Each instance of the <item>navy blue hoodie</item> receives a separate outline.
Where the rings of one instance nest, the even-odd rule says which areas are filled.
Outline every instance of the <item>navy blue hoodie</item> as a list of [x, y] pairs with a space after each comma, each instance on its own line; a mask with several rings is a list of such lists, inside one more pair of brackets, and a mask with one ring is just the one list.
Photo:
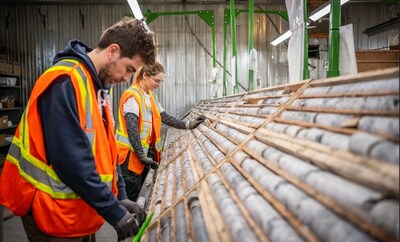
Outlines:
[[[53, 83], [38, 99], [38, 104], [42, 125], [47, 159], [54, 169], [56, 173], [63, 182], [75, 192], [100, 214], [109, 224], [114, 225], [123, 217], [127, 210], [119, 204], [118, 200], [127, 199], [124, 181], [119, 173], [118, 184], [119, 192], [117, 200], [106, 184], [101, 182], [100, 177], [95, 169], [95, 163], [90, 144], [88, 139], [80, 126], [77, 107], [76, 98], [73, 86], [68, 76], [60, 76]], [[64, 51], [59, 52], [54, 58], [53, 63], [54, 64], [63, 59], [68, 58], [77, 60], [85, 65], [89, 71], [93, 79], [96, 92], [100, 89], [104, 89], [102, 80], [100, 80], [92, 62], [87, 53], [93, 50], [78, 40], [72, 40], [68, 44]]]

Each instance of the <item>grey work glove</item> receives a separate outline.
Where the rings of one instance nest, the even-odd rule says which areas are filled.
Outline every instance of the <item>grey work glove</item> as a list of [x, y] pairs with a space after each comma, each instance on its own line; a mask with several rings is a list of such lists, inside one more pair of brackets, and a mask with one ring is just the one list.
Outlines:
[[119, 201], [121, 205], [125, 207], [131, 214], [134, 214], [140, 225], [144, 222], [145, 216], [144, 212], [142, 208], [140, 208], [138, 204], [128, 199], [124, 199]]
[[205, 116], [201, 115], [199, 116], [195, 119], [187, 122], [185, 126], [186, 126], [187, 129], [194, 129], [200, 125], [206, 118]]
[[153, 160], [153, 159], [146, 156], [143, 156], [139, 157], [139, 158], [142, 163], [142, 164], [147, 165], [148, 165], [153, 169], [157, 169], [158, 167], [158, 166], [157, 162]]
[[133, 235], [138, 233], [139, 229], [139, 224], [134, 215], [128, 212], [126, 212], [126, 213], [121, 219], [114, 227], [117, 233], [118, 237], [118, 241], [120, 241], [133, 236]]

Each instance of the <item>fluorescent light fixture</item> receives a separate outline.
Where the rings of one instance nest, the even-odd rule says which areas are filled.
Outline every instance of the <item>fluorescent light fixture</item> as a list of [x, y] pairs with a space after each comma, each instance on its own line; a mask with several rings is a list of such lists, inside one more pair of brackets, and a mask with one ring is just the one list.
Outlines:
[[292, 33], [289, 29], [288, 31], [278, 37], [271, 42], [271, 45], [276, 46], [287, 39], [291, 37]]
[[128, 3], [133, 13], [135, 18], [139, 20], [142, 20], [143, 19], [143, 15], [139, 6], [137, 0], [128, 0]]
[[[330, 6], [331, 6], [329, 2], [326, 3], [322, 5], [314, 11], [313, 12], [309, 17], [312, 21], [316, 21], [328, 14], [330, 12], [331, 8]], [[348, 2], [350, 0], [341, 0], [340, 3], [342, 5]]]

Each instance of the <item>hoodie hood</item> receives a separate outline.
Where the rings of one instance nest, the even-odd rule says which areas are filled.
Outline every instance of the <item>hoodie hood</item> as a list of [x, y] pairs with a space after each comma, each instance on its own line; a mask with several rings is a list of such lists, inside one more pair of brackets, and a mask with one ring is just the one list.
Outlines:
[[72, 40], [70, 41], [69, 41], [65, 49], [64, 50], [57, 53], [53, 60], [53, 65], [63, 59], [74, 59], [79, 61], [83, 63], [86, 67], [90, 73], [95, 85], [96, 89], [104, 89], [103, 81], [101, 80], [100, 79], [94, 66], [93, 63], [87, 54], [89, 52], [94, 50], [78, 40]]

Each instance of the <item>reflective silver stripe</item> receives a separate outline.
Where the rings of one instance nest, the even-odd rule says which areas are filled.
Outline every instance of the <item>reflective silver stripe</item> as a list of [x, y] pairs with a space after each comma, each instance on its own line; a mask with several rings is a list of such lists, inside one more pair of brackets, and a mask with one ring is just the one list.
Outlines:
[[[85, 105], [86, 107], [86, 128], [89, 129], [93, 129], [93, 124], [90, 110], [90, 105], [89, 94], [88, 96], [87, 94], [88, 98], [87, 97]], [[85, 85], [86, 93], [88, 94], [89, 92], [87, 80], [87, 78], [82, 68], [79, 66], [76, 70], [83, 81], [84, 87]], [[62, 60], [53, 65], [54, 66], [63, 66], [72, 68], [73, 67], [77, 66], [79, 64], [66, 60]], [[93, 145], [93, 140], [91, 140], [91, 144]]]
[[[51, 188], [51, 190], [57, 193], [61, 193], [66, 195], [66, 198], [69, 198], [73, 194], [75, 198], [79, 196], [74, 192], [65, 184], [63, 182], [54, 180], [51, 176], [47, 175], [46, 171], [40, 169], [27, 160], [21, 155], [21, 151], [19, 147], [13, 143], [12, 143], [8, 154], [10, 155], [19, 161], [19, 167], [23, 170], [25, 174], [31, 177], [36, 181]], [[112, 185], [112, 181], [104, 182], [107, 186], [111, 191]], [[32, 184], [36, 186], [38, 184]]]
[[[93, 124], [91, 114], [89, 95], [87, 95], [86, 104], [86, 128], [91, 129], [93, 129]], [[80, 67], [76, 69], [82, 80], [83, 80], [84, 84], [87, 94], [89, 94], [87, 79], [87, 78], [83, 71], [81, 67]]]
[[[144, 146], [143, 141], [150, 135], [149, 128], [151, 128], [149, 121], [151, 122], [152, 120], [152, 110], [147, 110], [145, 103], [146, 101], [144, 96], [141, 91], [136, 88], [131, 86], [127, 90], [134, 92], [137, 95], [141, 98], [141, 102], [140, 103], [143, 117], [142, 118], [143, 125], [143, 129], [140, 133], [140, 137], [144, 153], [147, 154], [148, 152], [149, 146], [150, 145], [146, 144]], [[119, 132], [123, 134], [123, 132], [118, 129], [116, 135], [116, 140], [123, 144], [124, 144], [134, 151], [134, 150], [128, 138], [124, 135], [119, 134]], [[148, 122], [143, 122], [146, 121]]]
[[121, 142], [125, 144], [130, 146], [131, 145], [128, 138], [123, 136], [119, 134], [116, 134], [116, 139]]
[[53, 65], [53, 67], [56, 66], [60, 66], [71, 67], [71, 68], [77, 65], [77, 63], [74, 63], [70, 61], [64, 60], [62, 60]]
[[[84, 72], [81, 67], [79, 67], [76, 69], [83, 82], [86, 92], [86, 104], [85, 102], [86, 110], [85, 114], [86, 120], [86, 129], [93, 130], [93, 123], [91, 114], [90, 101], [89, 90], [88, 85], [87, 78]], [[94, 143], [94, 134], [95, 133], [86, 131], [85, 133], [92, 147], [93, 147]]]
[[162, 147], [162, 146], [161, 142], [156, 142], [155, 147], [158, 151], [163, 148]]
[[68, 186], [61, 182], [59, 182], [55, 180], [46, 174], [46, 172], [38, 168], [32, 164], [21, 155], [20, 148], [13, 143], [12, 143], [10, 147], [9, 154], [18, 160], [19, 160], [19, 165], [22, 170], [28, 175], [35, 179], [37, 181], [50, 187], [54, 192], [63, 193], [71, 193], [75, 194]]

